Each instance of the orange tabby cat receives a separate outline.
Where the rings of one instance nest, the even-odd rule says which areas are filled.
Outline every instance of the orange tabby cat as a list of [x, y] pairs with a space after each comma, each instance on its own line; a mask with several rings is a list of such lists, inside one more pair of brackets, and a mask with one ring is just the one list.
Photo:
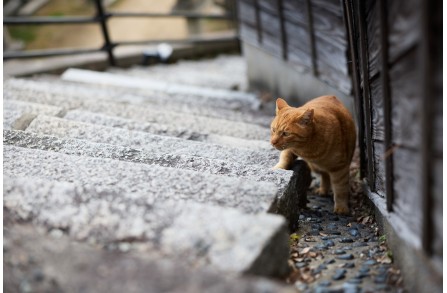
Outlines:
[[355, 124], [349, 112], [335, 96], [324, 96], [313, 99], [299, 108], [290, 107], [283, 99], [278, 98], [276, 102], [276, 116], [271, 125], [271, 144], [281, 152], [279, 162], [273, 169], [289, 169], [294, 161], [298, 156], [304, 159], [314, 172], [321, 174], [321, 185], [317, 192], [321, 195], [327, 195], [331, 186], [334, 193], [334, 212], [338, 214], [349, 214], [348, 202], [350, 189], [349, 182], [349, 170], [354, 151], [356, 140]]

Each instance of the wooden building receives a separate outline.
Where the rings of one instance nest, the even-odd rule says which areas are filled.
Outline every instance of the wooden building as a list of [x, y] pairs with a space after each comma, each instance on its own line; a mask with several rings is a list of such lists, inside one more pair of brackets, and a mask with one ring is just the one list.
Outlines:
[[[357, 122], [361, 155], [361, 174], [365, 183], [365, 192], [374, 204], [389, 238], [395, 257], [403, 270], [407, 286], [414, 288], [416, 292], [439, 292], [442, 288], [442, 162], [442, 2], [438, 0], [331, 0], [239, 0], [238, 5], [239, 29], [245, 55], [256, 54], [256, 61], [247, 57], [249, 75], [250, 67], [257, 68], [266, 60], [275, 59], [287, 76], [277, 77], [276, 83], [280, 84], [280, 79], [288, 78], [299, 84], [304, 75], [310, 77], [349, 97], [353, 102]], [[297, 97], [303, 101], [314, 96], [302, 97], [298, 91]], [[257, 83], [256, 76], [249, 77], [251, 83]], [[275, 93], [281, 93], [281, 89], [275, 88]]]

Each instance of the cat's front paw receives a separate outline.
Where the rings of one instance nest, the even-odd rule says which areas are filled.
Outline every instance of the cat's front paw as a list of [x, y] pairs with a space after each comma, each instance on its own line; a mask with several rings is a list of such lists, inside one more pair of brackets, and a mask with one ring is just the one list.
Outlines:
[[347, 204], [335, 204], [334, 207], [334, 213], [340, 215], [349, 215], [350, 213], [350, 212], [349, 208]]
[[273, 167], [272, 170], [284, 169], [288, 169], [286, 167], [281, 164], [278, 163], [278, 164]]

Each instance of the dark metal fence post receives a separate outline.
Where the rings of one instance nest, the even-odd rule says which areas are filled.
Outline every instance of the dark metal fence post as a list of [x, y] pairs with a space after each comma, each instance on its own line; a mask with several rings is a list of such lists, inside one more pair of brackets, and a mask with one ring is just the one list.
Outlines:
[[104, 43], [103, 50], [107, 52], [110, 65], [115, 67], [116, 63], [113, 53], [114, 44], [110, 41], [109, 33], [108, 35], [107, 23], [108, 15], [105, 14], [104, 9], [102, 4], [102, 0], [95, 0], [96, 7], [97, 11], [97, 17], [99, 21], [104, 39]]

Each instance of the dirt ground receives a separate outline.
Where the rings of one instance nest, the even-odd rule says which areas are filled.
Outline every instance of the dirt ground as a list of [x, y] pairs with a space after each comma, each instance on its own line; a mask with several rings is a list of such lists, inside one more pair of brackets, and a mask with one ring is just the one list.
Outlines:
[[[174, 39], [183, 38], [188, 35], [187, 21], [182, 18], [111, 18], [108, 22], [109, 33], [112, 41], [129, 41], [155, 39]], [[103, 40], [99, 25], [93, 24], [91, 25], [49, 25], [37, 27], [29, 27], [23, 29], [31, 29], [35, 36], [33, 40], [27, 44], [26, 49], [65, 48], [96, 48], [102, 46]], [[95, 8], [89, 0], [78, 1], [53, 0], [37, 12], [37, 15], [46, 16], [64, 16], [95, 15]], [[176, 2], [176, 0], [119, 0], [107, 8], [112, 11], [133, 12], [169, 12]]]

